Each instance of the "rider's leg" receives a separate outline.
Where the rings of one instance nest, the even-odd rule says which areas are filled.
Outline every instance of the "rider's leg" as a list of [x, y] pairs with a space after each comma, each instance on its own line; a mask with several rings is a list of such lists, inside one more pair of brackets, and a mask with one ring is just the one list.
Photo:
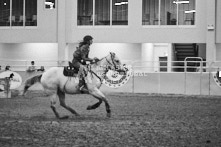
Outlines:
[[80, 77], [79, 80], [79, 89], [81, 90], [85, 85], [85, 81], [83, 77]]
[[82, 76], [83, 70], [83, 65], [79, 62], [77, 60], [73, 59], [72, 61], [72, 65], [77, 69], [78, 69], [79, 85], [78, 83], [77, 89], [81, 89], [80, 90], [84, 87], [85, 84], [83, 74]]
[[79, 69], [79, 90], [83, 92], [88, 92], [87, 86], [85, 80], [86, 75], [87, 77], [87, 68], [82, 65], [81, 65]]

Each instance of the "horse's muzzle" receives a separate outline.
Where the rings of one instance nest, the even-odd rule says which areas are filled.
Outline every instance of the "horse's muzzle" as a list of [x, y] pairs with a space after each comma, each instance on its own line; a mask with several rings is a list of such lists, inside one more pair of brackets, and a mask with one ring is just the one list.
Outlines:
[[121, 75], [126, 75], [126, 70], [122, 69], [117, 69], [119, 70], [115, 70]]

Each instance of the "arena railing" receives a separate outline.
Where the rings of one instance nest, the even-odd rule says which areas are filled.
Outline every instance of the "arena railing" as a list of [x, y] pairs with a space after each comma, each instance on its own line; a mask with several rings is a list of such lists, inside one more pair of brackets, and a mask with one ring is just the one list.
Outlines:
[[[26, 70], [31, 64], [31, 62], [32, 60], [13, 60], [0, 59], [0, 62], [1, 70], [4, 70], [6, 66], [10, 66], [10, 70], [15, 71], [26, 71]], [[36, 68], [40, 68], [42, 65], [47, 70], [49, 68], [54, 66], [58, 66], [59, 65], [59, 61], [55, 60], [34, 60], [32, 61], [35, 61], [35, 64]]]
[[[148, 72], [152, 73], [153, 72], [198, 72], [202, 71], [203, 72], [207, 72], [216, 70], [221, 67], [221, 61], [208, 62], [204, 61], [139, 61], [125, 60], [121, 62], [127, 65], [127, 66], [132, 67], [135, 72], [137, 71]], [[11, 70], [18, 71], [25, 71], [30, 65], [30, 64], [32, 60], [14, 60], [0, 59], [0, 62], [1, 70], [4, 70], [5, 67], [9, 65], [11, 68]], [[50, 60], [34, 60], [35, 62], [35, 66], [38, 67], [44, 66], [46, 70], [51, 67], [56, 66], [67, 66], [69, 61], [65, 60], [64, 61]]]

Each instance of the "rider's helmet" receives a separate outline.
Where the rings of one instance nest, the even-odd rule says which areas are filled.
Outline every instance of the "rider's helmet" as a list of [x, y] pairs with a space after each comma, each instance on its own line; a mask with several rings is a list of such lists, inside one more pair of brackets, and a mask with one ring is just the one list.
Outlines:
[[86, 35], [83, 39], [84, 42], [88, 42], [93, 39], [93, 37], [89, 35]]

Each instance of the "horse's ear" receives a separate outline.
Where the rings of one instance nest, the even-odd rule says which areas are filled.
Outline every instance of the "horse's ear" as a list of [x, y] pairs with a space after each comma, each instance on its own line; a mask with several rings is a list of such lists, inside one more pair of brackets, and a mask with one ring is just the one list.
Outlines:
[[115, 53], [114, 52], [110, 52], [111, 56], [115, 57]]

